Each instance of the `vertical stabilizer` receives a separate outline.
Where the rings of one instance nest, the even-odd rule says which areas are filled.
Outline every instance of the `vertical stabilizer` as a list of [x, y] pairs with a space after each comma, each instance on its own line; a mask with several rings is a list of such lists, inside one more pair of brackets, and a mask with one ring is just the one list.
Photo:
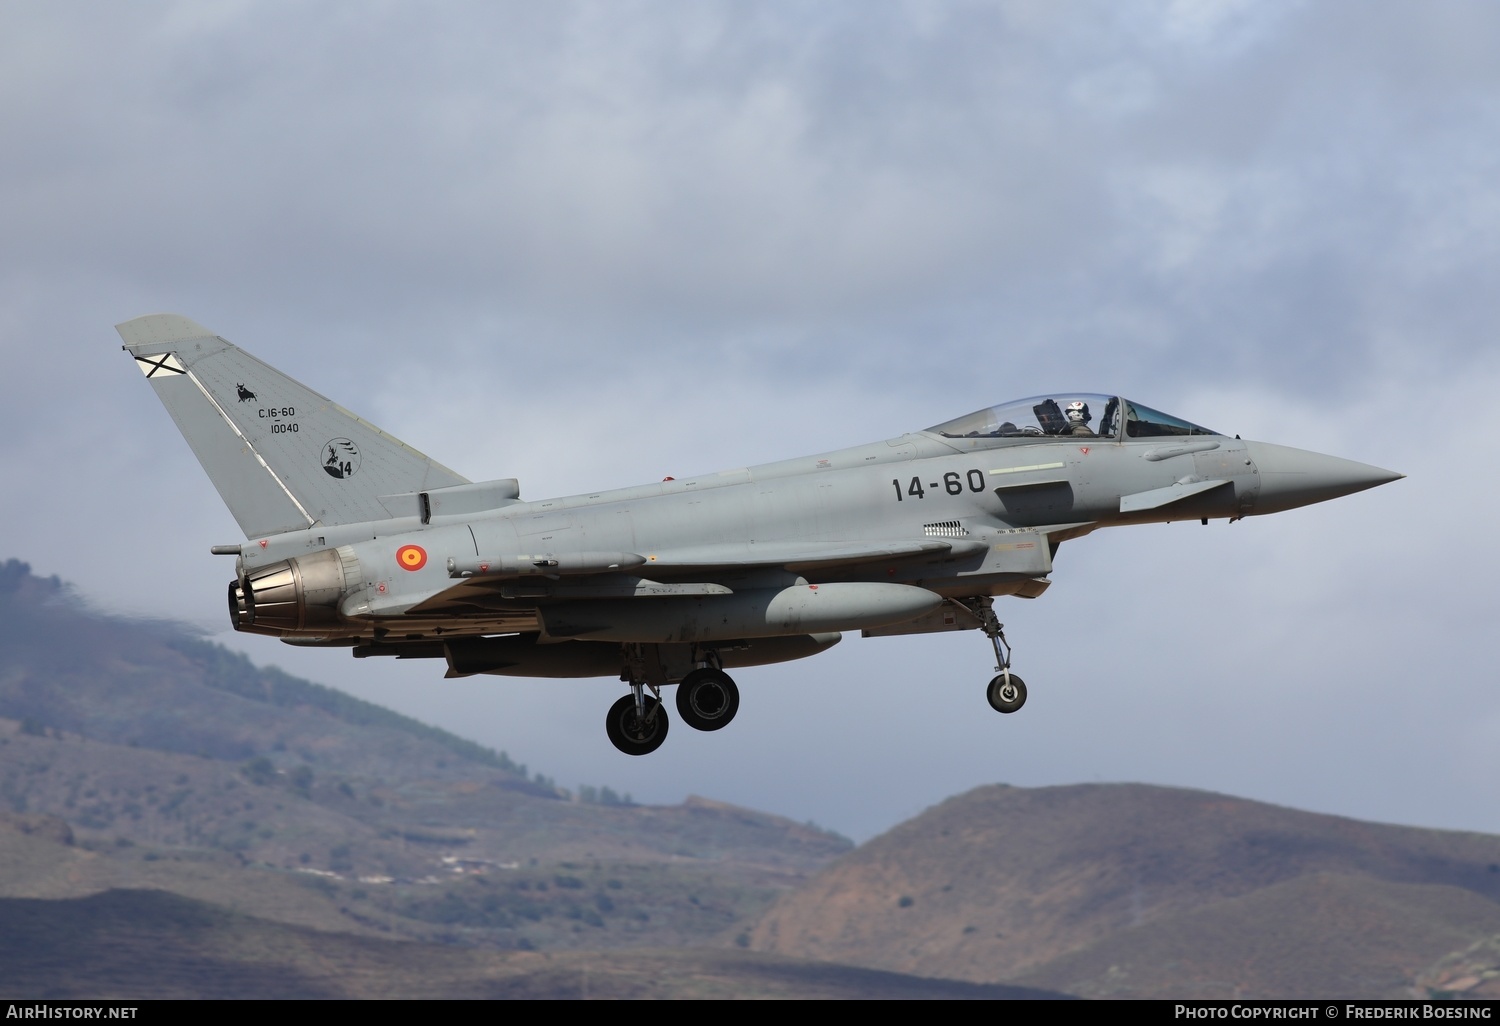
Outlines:
[[391, 514], [378, 498], [467, 483], [464, 478], [183, 316], [163, 314], [141, 317], [116, 326], [125, 346], [160, 398], [247, 537], [254, 538], [312, 527], [388, 519]]

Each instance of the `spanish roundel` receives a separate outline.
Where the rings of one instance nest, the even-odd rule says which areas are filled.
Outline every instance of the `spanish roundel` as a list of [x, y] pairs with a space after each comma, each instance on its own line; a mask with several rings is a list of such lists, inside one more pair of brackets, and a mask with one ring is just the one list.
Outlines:
[[396, 557], [398, 563], [404, 570], [415, 571], [422, 569], [427, 563], [427, 553], [422, 547], [415, 545], [405, 545], [397, 550]]

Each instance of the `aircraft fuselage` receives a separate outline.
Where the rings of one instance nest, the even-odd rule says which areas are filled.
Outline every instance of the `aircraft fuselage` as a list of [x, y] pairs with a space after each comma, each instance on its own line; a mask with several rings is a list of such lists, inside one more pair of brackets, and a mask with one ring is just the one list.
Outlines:
[[354, 655], [444, 659], [451, 677], [479, 673], [551, 677], [620, 676], [632, 689], [607, 715], [609, 736], [628, 755], [654, 751], [667, 733], [659, 687], [676, 683], [678, 712], [693, 728], [716, 731], [734, 719], [739, 690], [723, 668], [797, 659], [823, 651], [852, 629], [869, 636], [980, 629], [995, 647], [998, 673], [986, 691], [991, 707], [1008, 714], [1026, 702], [992, 600], [996, 596], [1038, 597], [1049, 585], [1057, 546], [1103, 527], [1177, 520], [1233, 519], [1290, 509], [1376, 486], [1402, 476], [1354, 461], [1224, 435], [1117, 396], [1074, 392], [1016, 400], [901, 437], [780, 462], [602, 492], [523, 502], [515, 480], [469, 481], [184, 317], [154, 314], [118, 326], [127, 350], [164, 403], [250, 541], [213, 549], [238, 558], [227, 596], [234, 627], [296, 644], [351, 647]]
[[[1227, 438], [1127, 441], [1094, 438], [1015, 442], [981, 439], [946, 439], [915, 432], [895, 439], [766, 465], [603, 492], [511, 504], [484, 514], [402, 518], [295, 532], [244, 546], [241, 559], [245, 572], [311, 552], [344, 546], [358, 559], [359, 577], [339, 598], [345, 629], [331, 633], [326, 624], [311, 625], [305, 633], [370, 636], [392, 629], [403, 638], [470, 631], [485, 617], [456, 594], [429, 609], [432, 600], [466, 583], [486, 601], [501, 629], [546, 631], [536, 611], [551, 602], [642, 598], [712, 600], [723, 595], [691, 596], [620, 587], [620, 572], [665, 586], [707, 575], [732, 592], [811, 584], [867, 582], [910, 584], [944, 597], [1040, 592], [1059, 541], [1111, 525], [1205, 518], [1233, 518], [1253, 513], [1260, 477], [1243, 441]], [[1227, 483], [1155, 508], [1121, 511], [1121, 498], [1214, 479]], [[518, 564], [528, 572], [507, 574], [507, 585], [489, 580], [477, 567], [486, 561], [494, 567]], [[926, 544], [927, 551], [893, 550], [885, 559], [864, 555], [887, 541]], [[645, 561], [627, 568], [586, 560], [598, 555], [639, 554]], [[422, 549], [421, 566], [407, 567], [397, 555], [408, 545]], [[844, 548], [862, 557], [847, 565], [838, 559]], [[765, 567], [772, 555], [795, 569]]]

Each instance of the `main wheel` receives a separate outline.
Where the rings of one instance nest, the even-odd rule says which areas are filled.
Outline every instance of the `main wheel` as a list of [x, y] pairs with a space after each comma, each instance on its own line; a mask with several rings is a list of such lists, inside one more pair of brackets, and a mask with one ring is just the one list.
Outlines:
[[1008, 714], [1019, 710], [1025, 703], [1027, 696], [1026, 686], [1021, 678], [1014, 674], [1010, 674], [1008, 684], [1004, 673], [992, 679], [987, 690], [987, 697], [990, 705], [999, 712]]
[[735, 717], [739, 703], [739, 692], [733, 680], [724, 672], [710, 668], [698, 668], [686, 675], [678, 686], [676, 697], [677, 710], [685, 723], [699, 731], [712, 731], [724, 727]]
[[606, 719], [606, 731], [611, 742], [620, 751], [629, 755], [643, 755], [651, 753], [661, 746], [668, 732], [668, 718], [659, 701], [647, 695], [644, 702], [645, 718], [638, 716], [634, 695], [626, 695], [611, 706]]

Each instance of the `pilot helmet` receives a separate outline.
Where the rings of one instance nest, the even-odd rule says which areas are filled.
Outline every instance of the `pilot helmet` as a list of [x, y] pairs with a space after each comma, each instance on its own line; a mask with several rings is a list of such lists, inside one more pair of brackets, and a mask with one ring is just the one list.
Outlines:
[[1069, 421], [1073, 423], [1087, 424], [1091, 417], [1087, 403], [1080, 401], [1074, 401], [1067, 404], [1065, 411]]

